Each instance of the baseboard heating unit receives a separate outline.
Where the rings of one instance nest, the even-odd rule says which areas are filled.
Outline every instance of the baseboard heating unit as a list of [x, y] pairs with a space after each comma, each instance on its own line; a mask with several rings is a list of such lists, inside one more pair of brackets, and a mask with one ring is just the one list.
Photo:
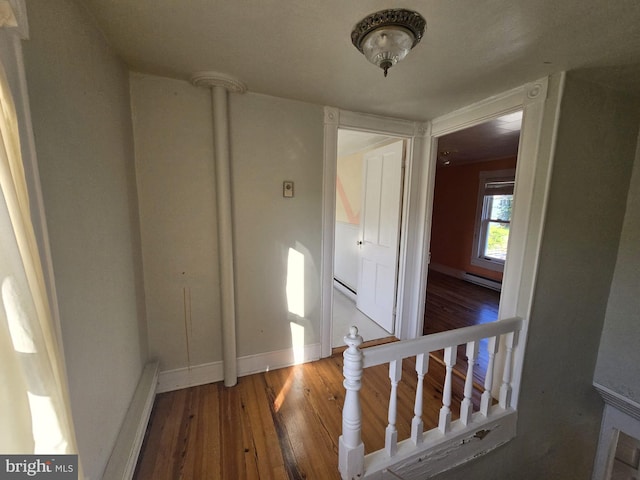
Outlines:
[[501, 286], [502, 286], [501, 282], [496, 281], [472, 274], [468, 272], [466, 272], [462, 275], [462, 279], [466, 281], [492, 289], [497, 291], [501, 291]]

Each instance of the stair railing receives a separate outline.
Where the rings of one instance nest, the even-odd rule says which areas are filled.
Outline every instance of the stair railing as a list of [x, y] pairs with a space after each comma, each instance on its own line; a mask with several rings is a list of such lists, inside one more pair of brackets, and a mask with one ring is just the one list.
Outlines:
[[[471, 431], [476, 439], [484, 431], [483, 426], [511, 411], [512, 378], [514, 350], [517, 346], [518, 333], [522, 326], [522, 319], [516, 317], [490, 323], [461, 328], [405, 341], [396, 342], [363, 349], [359, 348], [363, 341], [356, 327], [351, 327], [348, 335], [343, 338], [348, 347], [343, 354], [344, 361], [343, 370], [346, 393], [343, 411], [342, 434], [339, 439], [339, 469], [343, 480], [361, 479], [378, 475], [382, 469], [389, 470], [394, 465], [399, 449], [398, 434], [396, 426], [397, 410], [397, 388], [401, 379], [403, 358], [416, 357], [417, 384], [410, 438], [402, 442], [402, 455], [396, 460], [406, 466], [411, 462], [411, 458], [421, 461], [429, 457], [427, 449], [445, 443], [455, 424], [457, 433]], [[366, 368], [389, 363], [389, 376], [391, 387], [384, 449], [365, 456], [361, 437], [362, 417], [359, 394], [363, 372]], [[444, 350], [445, 377], [437, 433], [424, 431], [422, 418], [423, 398], [423, 381], [428, 368], [429, 353]], [[451, 417], [452, 387], [452, 376], [459, 345], [466, 345], [467, 368], [464, 389], [464, 397], [460, 405], [460, 418], [453, 423]], [[472, 396], [473, 390], [473, 375], [477, 360], [480, 342], [487, 338], [488, 361], [479, 411], [473, 412]], [[496, 356], [501, 346], [505, 349], [501, 377], [496, 374]], [[497, 406], [492, 393], [495, 383], [501, 383], [497, 392]], [[430, 432], [429, 443], [424, 441]], [[515, 419], [510, 423], [515, 430]]]

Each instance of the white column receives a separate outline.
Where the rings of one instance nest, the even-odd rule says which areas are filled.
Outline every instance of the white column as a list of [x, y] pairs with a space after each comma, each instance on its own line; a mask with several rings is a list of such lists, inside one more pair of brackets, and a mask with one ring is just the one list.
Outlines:
[[230, 166], [228, 92], [243, 93], [247, 90], [245, 85], [231, 77], [213, 72], [203, 72], [195, 74], [192, 78], [192, 83], [197, 86], [210, 87], [212, 92], [214, 155], [216, 183], [218, 245], [220, 279], [222, 339], [224, 383], [229, 388], [237, 383], [236, 327], [233, 235], [232, 200]]

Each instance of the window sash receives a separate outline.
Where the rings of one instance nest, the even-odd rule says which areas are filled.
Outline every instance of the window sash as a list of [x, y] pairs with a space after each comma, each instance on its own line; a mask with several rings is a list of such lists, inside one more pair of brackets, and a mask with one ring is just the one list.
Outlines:
[[474, 246], [472, 253], [471, 264], [498, 271], [503, 271], [506, 255], [506, 245], [504, 255], [494, 256], [487, 254], [491, 224], [501, 225], [507, 227], [507, 236], [505, 240], [508, 245], [508, 231], [511, 221], [511, 209], [508, 213], [509, 218], [497, 218], [503, 213], [494, 208], [496, 197], [509, 196], [512, 203], [515, 183], [515, 170], [495, 172], [481, 172], [478, 196], [478, 209], [477, 213]]

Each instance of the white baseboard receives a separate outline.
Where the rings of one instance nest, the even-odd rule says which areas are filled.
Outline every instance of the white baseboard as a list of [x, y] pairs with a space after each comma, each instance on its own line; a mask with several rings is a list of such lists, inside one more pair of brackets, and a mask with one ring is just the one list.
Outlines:
[[162, 393], [219, 381], [223, 379], [223, 365], [222, 361], [215, 362], [159, 372], [158, 393]]
[[501, 291], [502, 284], [500, 282], [492, 280], [461, 270], [459, 270], [445, 265], [434, 263], [429, 264], [429, 269], [445, 274], [452, 277], [457, 278], [498, 291]]
[[469, 273], [465, 273], [463, 279], [463, 280], [497, 291], [501, 291], [502, 285], [500, 282], [489, 279], [482, 277]]
[[[301, 358], [297, 359], [293, 348], [241, 357], [237, 359], [238, 376], [243, 376], [290, 366], [299, 363], [305, 363], [319, 359], [321, 355], [320, 343], [305, 346], [300, 354]], [[223, 380], [223, 365], [220, 361], [204, 364], [160, 372], [157, 392], [160, 393], [216, 382]]]
[[149, 420], [155, 397], [158, 380], [159, 363], [155, 361], [147, 364], [142, 373], [129, 408], [127, 412], [102, 478], [104, 480], [129, 480], [133, 478], [138, 458]]
[[345, 286], [340, 282], [334, 279], [333, 285], [335, 289], [341, 292], [342, 293], [354, 302], [358, 301], [357, 300], [357, 294]]

